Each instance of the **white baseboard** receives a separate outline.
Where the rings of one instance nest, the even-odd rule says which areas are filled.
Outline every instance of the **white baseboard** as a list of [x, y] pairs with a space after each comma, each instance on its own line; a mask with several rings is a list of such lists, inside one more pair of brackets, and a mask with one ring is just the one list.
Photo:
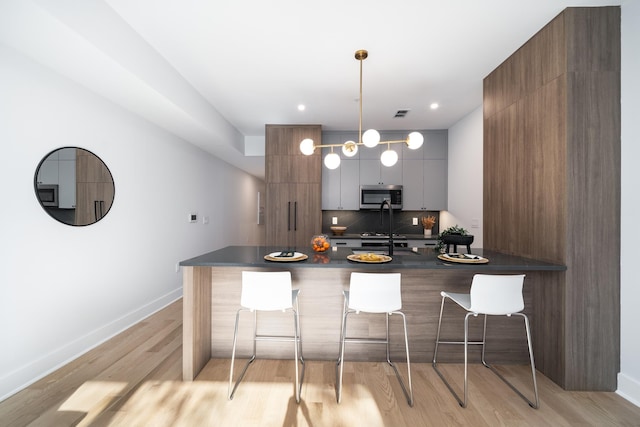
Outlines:
[[618, 388], [615, 392], [635, 405], [640, 407], [640, 381], [622, 373], [618, 373]]
[[182, 297], [182, 288], [180, 287], [161, 297], [79, 338], [51, 352], [36, 360], [32, 361], [0, 378], [0, 401], [5, 399], [25, 388], [68, 363], [146, 318]]

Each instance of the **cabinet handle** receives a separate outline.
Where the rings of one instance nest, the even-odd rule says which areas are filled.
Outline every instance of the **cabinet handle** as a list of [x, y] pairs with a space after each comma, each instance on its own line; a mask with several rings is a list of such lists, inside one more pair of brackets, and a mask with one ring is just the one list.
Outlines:
[[345, 245], [348, 243], [346, 242], [337, 242], [334, 244], [339, 245]]
[[94, 203], [94, 211], [95, 221], [97, 221], [101, 219], [104, 215], [104, 201], [100, 200], [95, 200]]
[[298, 201], [294, 202], [294, 231], [297, 231], [297, 202]]
[[291, 231], [291, 202], [288, 202], [287, 215], [288, 227], [288, 231]]

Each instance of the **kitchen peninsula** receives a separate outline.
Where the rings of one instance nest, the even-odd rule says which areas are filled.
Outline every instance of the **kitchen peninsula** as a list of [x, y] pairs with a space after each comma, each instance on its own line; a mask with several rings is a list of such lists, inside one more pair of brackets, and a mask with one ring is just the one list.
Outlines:
[[[401, 272], [402, 278], [403, 310], [407, 318], [411, 357], [413, 362], [431, 362], [440, 304], [440, 291], [468, 292], [472, 276], [477, 273], [500, 274], [525, 273], [525, 311], [531, 319], [535, 352], [543, 353], [543, 347], [558, 345], [556, 336], [542, 336], [536, 326], [541, 320], [536, 305], [536, 293], [543, 292], [551, 275], [564, 275], [566, 266], [478, 249], [473, 252], [490, 260], [488, 264], [453, 264], [439, 260], [432, 249], [396, 250], [390, 263], [366, 264], [347, 260], [353, 248], [334, 247], [325, 253], [317, 254], [309, 249], [299, 250], [309, 256], [305, 260], [294, 262], [274, 262], [265, 260], [265, 255], [281, 251], [281, 247], [231, 246], [182, 261], [184, 302], [183, 345], [183, 380], [193, 380], [210, 358], [230, 358], [236, 309], [239, 308], [242, 270], [260, 271], [279, 270], [291, 271], [294, 287], [301, 290], [299, 302], [304, 355], [307, 360], [331, 360], [337, 357], [344, 289], [348, 289], [350, 272]], [[526, 342], [522, 332], [522, 323], [516, 320], [492, 318], [489, 322], [487, 357], [492, 361], [527, 362]], [[384, 333], [384, 321], [367, 317], [363, 314], [350, 321], [349, 327], [371, 337], [380, 336]], [[281, 343], [259, 343], [258, 357], [277, 358], [290, 358], [290, 347]], [[348, 348], [350, 360], [383, 360], [385, 356], [383, 347], [379, 353], [370, 347], [365, 353], [357, 344]], [[451, 317], [445, 317], [443, 333], [456, 337], [462, 335], [462, 316], [450, 309]], [[269, 318], [267, 327], [275, 326], [276, 330], [290, 327], [290, 319], [281, 313], [260, 313], [261, 319]], [[397, 357], [402, 351], [402, 340], [393, 338], [401, 336], [401, 326], [391, 317], [392, 357]], [[239, 353], [246, 354], [250, 346], [250, 321], [239, 332]], [[442, 353], [443, 360], [461, 362], [461, 353], [455, 348]], [[481, 334], [481, 320], [470, 323], [470, 334]]]

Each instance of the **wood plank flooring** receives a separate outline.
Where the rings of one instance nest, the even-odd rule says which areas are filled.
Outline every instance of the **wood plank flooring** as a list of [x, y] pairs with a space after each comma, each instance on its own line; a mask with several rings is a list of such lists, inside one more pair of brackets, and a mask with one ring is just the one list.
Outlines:
[[[470, 401], [467, 409], [460, 408], [428, 363], [412, 364], [415, 406], [409, 407], [392, 370], [382, 362], [349, 362], [347, 348], [342, 403], [337, 405], [335, 395], [335, 363], [328, 361], [307, 361], [301, 403], [295, 404], [293, 385], [293, 365], [291, 360], [257, 360], [249, 370], [232, 401], [227, 400], [229, 359], [212, 359], [194, 382], [182, 382], [182, 299], [171, 305], [15, 395], [0, 403], [0, 426], [237, 426], [440, 426], [461, 425], [486, 426], [640, 426], [640, 409], [614, 393], [565, 391], [542, 375], [538, 375], [541, 409], [532, 409], [487, 369], [478, 364], [470, 367]], [[501, 372], [527, 393], [530, 389], [530, 373], [527, 366], [511, 365], [500, 367]], [[457, 385], [461, 385], [462, 365], [443, 365], [443, 370]]]

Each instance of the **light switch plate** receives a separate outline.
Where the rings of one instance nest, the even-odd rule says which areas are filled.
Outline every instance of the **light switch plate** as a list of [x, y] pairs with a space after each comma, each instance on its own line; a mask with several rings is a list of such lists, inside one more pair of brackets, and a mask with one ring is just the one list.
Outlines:
[[418, 225], [418, 218], [416, 217], [413, 218], [413, 223], [411, 224], [415, 225], [413, 226]]
[[332, 217], [332, 225], [337, 225], [338, 223], [338, 217]]
[[190, 213], [188, 217], [188, 221], [191, 223], [193, 223], [197, 222], [197, 213]]

